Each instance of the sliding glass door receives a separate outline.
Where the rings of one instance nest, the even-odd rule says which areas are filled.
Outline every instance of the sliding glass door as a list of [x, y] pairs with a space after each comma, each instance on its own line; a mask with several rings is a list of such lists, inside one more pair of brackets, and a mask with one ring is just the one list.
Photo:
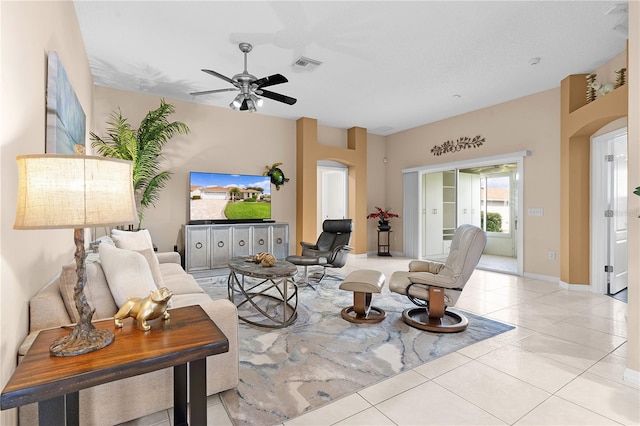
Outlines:
[[485, 265], [487, 269], [493, 269], [508, 272], [517, 273], [516, 254], [517, 201], [518, 197], [517, 172], [517, 163], [509, 163], [477, 167], [469, 167], [422, 174], [422, 222], [421, 254], [424, 259], [443, 260], [448, 255], [452, 237], [456, 228], [462, 224], [472, 224], [480, 227], [487, 232], [488, 240], [484, 258], [488, 263], [495, 262], [496, 266]]

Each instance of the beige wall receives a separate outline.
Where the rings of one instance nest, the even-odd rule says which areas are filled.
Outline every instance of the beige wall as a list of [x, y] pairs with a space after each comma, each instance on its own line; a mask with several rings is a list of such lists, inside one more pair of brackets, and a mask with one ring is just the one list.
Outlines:
[[[182, 246], [182, 226], [188, 219], [188, 171], [235, 172], [245, 174], [260, 174], [265, 171], [265, 166], [278, 162], [284, 163], [281, 167], [290, 181], [278, 191], [272, 188], [273, 220], [290, 223], [290, 253], [295, 253], [298, 243], [296, 239], [296, 186], [296, 150], [295, 121], [248, 113], [238, 113], [228, 108], [221, 108], [169, 99], [165, 100], [177, 108], [171, 119], [185, 122], [192, 131], [187, 135], [177, 135], [165, 146], [165, 168], [174, 174], [167, 186], [161, 193], [157, 205], [146, 210], [142, 226], [149, 229], [159, 250], [173, 250], [174, 245]], [[94, 107], [95, 117], [94, 133], [103, 136], [111, 113], [119, 108], [132, 126], [137, 127], [145, 113], [159, 105], [159, 98], [145, 94], [128, 92], [96, 86]], [[375, 163], [375, 173], [369, 173], [368, 194], [370, 203], [384, 204], [384, 175], [382, 165], [385, 149], [385, 137], [368, 134], [368, 161]], [[328, 146], [346, 147], [347, 130], [318, 125], [318, 142]], [[369, 235], [367, 249], [376, 250], [376, 236]]]
[[[47, 69], [47, 51], [56, 50], [87, 116], [87, 125], [91, 126], [93, 81], [72, 2], [24, 2], [1, 1], [0, 6], [0, 29], [1, 117], [2, 127], [0, 137], [0, 185], [2, 197], [0, 223], [0, 383], [3, 388], [15, 368], [17, 350], [28, 331], [28, 300], [60, 270], [62, 264], [72, 260], [74, 251], [73, 230], [45, 231], [16, 231], [12, 229], [15, 214], [17, 187], [17, 171], [15, 157], [20, 154], [43, 153], [45, 145], [45, 96]], [[16, 424], [15, 409], [0, 413], [0, 424]]]
[[[272, 186], [272, 219], [290, 224], [290, 245], [295, 251], [295, 182], [296, 178], [295, 155], [295, 121], [248, 113], [239, 113], [227, 108], [214, 107], [171, 99], [165, 100], [175, 106], [176, 112], [169, 119], [185, 122], [191, 131], [186, 135], [176, 135], [163, 149], [165, 160], [164, 169], [174, 173], [155, 206], [146, 210], [142, 226], [149, 230], [160, 251], [172, 251], [175, 244], [182, 248], [182, 227], [188, 220], [188, 176], [191, 171], [249, 174], [262, 174], [268, 165], [278, 162], [284, 163], [280, 166], [290, 181], [278, 191]], [[101, 136], [105, 135], [106, 124], [111, 113], [119, 108], [134, 128], [138, 127], [146, 112], [159, 106], [159, 98], [144, 94], [128, 92], [100, 87], [95, 87], [95, 133]]]
[[[367, 134], [367, 168], [368, 172], [367, 181], [367, 213], [373, 212], [375, 206], [379, 206], [384, 207], [385, 203], [386, 185], [386, 165], [383, 160], [386, 156], [386, 137], [372, 134]], [[319, 124], [317, 134], [319, 144], [344, 148], [347, 146], [347, 129], [341, 129], [325, 126]], [[377, 220], [367, 220], [367, 241], [366, 248], [367, 252], [373, 254], [377, 253]], [[402, 252], [402, 247], [392, 247], [393, 251]]]
[[[524, 273], [559, 277], [559, 260], [548, 260], [548, 251], [560, 252], [560, 196], [559, 179], [560, 101], [558, 88], [402, 132], [387, 137], [386, 205], [398, 213], [403, 209], [402, 170], [407, 168], [459, 161], [529, 150], [532, 154], [524, 159], [524, 212], [520, 213], [519, 222], [524, 228]], [[481, 147], [435, 156], [431, 152], [432, 148], [448, 140], [455, 140], [463, 136], [473, 137], [480, 134], [486, 140]], [[526, 216], [528, 208], [543, 208], [545, 214], [541, 217]], [[392, 247], [402, 247], [402, 232], [393, 232]]]

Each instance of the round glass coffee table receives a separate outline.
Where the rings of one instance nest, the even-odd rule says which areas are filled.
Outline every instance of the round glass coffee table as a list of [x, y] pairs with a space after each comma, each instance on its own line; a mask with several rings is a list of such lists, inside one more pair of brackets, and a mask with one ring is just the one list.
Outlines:
[[281, 328], [288, 326], [296, 320], [297, 316], [298, 289], [293, 279], [297, 272], [297, 267], [290, 262], [279, 260], [271, 267], [266, 267], [251, 261], [251, 257], [237, 257], [231, 259], [228, 264], [230, 272], [228, 279], [228, 296], [238, 309], [238, 317], [247, 323], [262, 327]]

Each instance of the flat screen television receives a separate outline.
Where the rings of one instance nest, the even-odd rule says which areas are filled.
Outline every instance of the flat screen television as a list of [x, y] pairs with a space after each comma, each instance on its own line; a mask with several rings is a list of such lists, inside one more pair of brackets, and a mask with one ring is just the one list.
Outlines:
[[190, 188], [189, 215], [189, 223], [194, 224], [200, 223], [251, 222], [258, 222], [271, 219], [271, 184], [269, 176], [200, 172], [191, 171], [189, 181]]

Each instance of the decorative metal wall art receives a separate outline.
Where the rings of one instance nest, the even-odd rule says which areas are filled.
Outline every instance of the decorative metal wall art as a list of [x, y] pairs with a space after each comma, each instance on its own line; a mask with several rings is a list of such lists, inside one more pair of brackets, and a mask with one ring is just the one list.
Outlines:
[[440, 145], [436, 145], [431, 149], [431, 153], [436, 156], [439, 156], [446, 153], [457, 152], [463, 149], [472, 148], [477, 148], [483, 145], [485, 138], [478, 135], [472, 138], [466, 137], [462, 137], [458, 139], [454, 142], [449, 140]]
[[263, 174], [263, 176], [270, 176], [271, 183], [275, 185], [277, 190], [279, 190], [281, 185], [283, 185], [290, 180], [284, 176], [283, 171], [278, 167], [284, 163], [275, 163], [271, 166], [265, 166], [266, 170]]
[[616, 77], [615, 88], [617, 88], [625, 84], [626, 82], [626, 68], [622, 68], [620, 69], [615, 71]]
[[586, 75], [587, 85], [586, 99], [587, 103], [593, 102], [596, 98], [596, 89], [593, 87], [597, 74], [593, 73]]

